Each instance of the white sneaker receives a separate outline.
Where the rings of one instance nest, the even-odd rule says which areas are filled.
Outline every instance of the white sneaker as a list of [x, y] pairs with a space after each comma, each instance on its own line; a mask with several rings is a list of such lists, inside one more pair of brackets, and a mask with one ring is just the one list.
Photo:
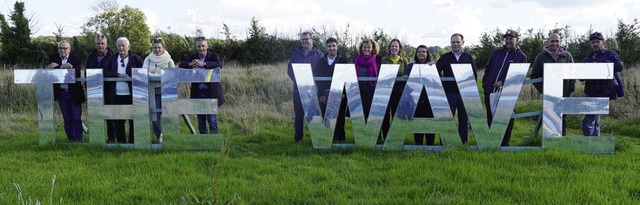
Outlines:
[[158, 141], [159, 143], [163, 143], [163, 134], [160, 134]]

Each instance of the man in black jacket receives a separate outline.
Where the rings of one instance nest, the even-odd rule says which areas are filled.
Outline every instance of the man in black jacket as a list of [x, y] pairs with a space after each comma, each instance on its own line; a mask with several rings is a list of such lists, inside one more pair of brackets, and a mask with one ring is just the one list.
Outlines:
[[[54, 100], [57, 100], [63, 117], [65, 132], [69, 141], [76, 142], [83, 142], [83, 130], [81, 118], [82, 112], [82, 104], [86, 99], [83, 85], [79, 82], [71, 84], [54, 84]], [[71, 69], [75, 69], [75, 77], [77, 78], [81, 77], [81, 60], [78, 56], [70, 54], [71, 50], [70, 44], [65, 40], [63, 40], [58, 43], [58, 53], [52, 54], [49, 58], [50, 64], [45, 67], [50, 68]]]
[[100, 34], [97, 34], [95, 38], [95, 47], [96, 49], [88, 56], [87, 57], [87, 61], [86, 68], [104, 68], [105, 64], [110, 56], [114, 54], [112, 49], [108, 47], [107, 40], [104, 35]]
[[[143, 61], [139, 56], [131, 53], [129, 40], [125, 37], [121, 37], [116, 40], [116, 45], [118, 49], [118, 53], [111, 56], [105, 64], [104, 73], [104, 77], [121, 77], [123, 78], [132, 76], [132, 68], [139, 68], [143, 66]], [[105, 82], [105, 97], [107, 104], [124, 105], [131, 104], [133, 103], [132, 92], [132, 82]], [[111, 123], [112, 129], [110, 133], [108, 129], [108, 138], [109, 142], [112, 142], [115, 137], [119, 143], [126, 143], [124, 124], [126, 120], [107, 120], [108, 124]], [[134, 136], [133, 121], [129, 119], [129, 136], [128, 143], [134, 143]]]
[[[471, 64], [475, 79], [477, 79], [476, 67], [472, 56], [468, 53], [464, 51], [464, 39], [463, 34], [455, 33], [451, 36], [450, 40], [452, 51], [444, 54], [439, 58], [436, 64], [440, 76], [447, 77], [454, 77], [451, 64]], [[457, 109], [458, 113], [458, 131], [463, 144], [467, 144], [468, 134], [468, 118], [465, 107], [464, 107], [459, 89], [455, 81], [446, 81], [442, 83], [446, 94], [448, 102], [454, 116]]]
[[[217, 67], [222, 68], [222, 64], [218, 54], [209, 50], [206, 38], [202, 37], [197, 37], [195, 41], [195, 45], [197, 53], [191, 56], [180, 63], [178, 67], [185, 68], [197, 68], [212, 69]], [[193, 83], [191, 86], [191, 99], [205, 99], [216, 98], [218, 101], [218, 107], [224, 103], [224, 98], [220, 83]], [[218, 130], [217, 115], [197, 115], [199, 133], [202, 134], [212, 133], [217, 134]], [[207, 121], [209, 125], [207, 128]]]
[[[314, 77], [332, 77], [334, 72], [335, 64], [349, 64], [348, 60], [338, 54], [338, 48], [337, 39], [333, 38], [330, 38], [326, 40], [327, 53], [315, 64], [313, 72]], [[346, 99], [343, 94], [337, 118], [335, 131], [334, 136], [334, 141], [340, 142], [345, 141], [345, 132], [344, 128], [346, 108]], [[318, 97], [322, 114], [324, 116], [325, 114], [329, 92], [330, 91], [331, 81], [316, 81], [317, 88], [318, 92]]]

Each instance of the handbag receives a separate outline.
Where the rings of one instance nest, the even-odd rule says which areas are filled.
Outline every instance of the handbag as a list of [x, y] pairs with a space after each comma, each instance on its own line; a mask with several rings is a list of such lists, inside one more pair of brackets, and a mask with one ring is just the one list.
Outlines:
[[497, 108], [498, 102], [501, 95], [502, 89], [502, 87], [498, 87], [500, 88], [494, 88], [494, 90], [491, 94], [490, 92], [490, 107], [492, 115], [493, 117]]

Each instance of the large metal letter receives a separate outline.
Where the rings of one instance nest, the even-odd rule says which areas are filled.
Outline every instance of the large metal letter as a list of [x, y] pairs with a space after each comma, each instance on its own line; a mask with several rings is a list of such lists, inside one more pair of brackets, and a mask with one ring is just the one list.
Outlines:
[[356, 147], [371, 148], [375, 148], [377, 139], [386, 110], [399, 66], [390, 64], [381, 66], [368, 119], [365, 121], [362, 101], [358, 84], [358, 80], [354, 64], [336, 64], [334, 70], [329, 96], [327, 99], [327, 106], [324, 120], [321, 116], [317, 95], [317, 88], [314, 83], [310, 64], [292, 64], [307, 123], [309, 128], [314, 148], [321, 149], [327, 149], [331, 148], [333, 134], [344, 89], [346, 89], [348, 105], [350, 114]]
[[218, 114], [218, 106], [217, 99], [178, 99], [178, 83], [220, 82], [220, 69], [188, 69], [168, 68], [163, 70], [161, 79], [162, 85], [162, 124], [164, 140], [163, 147], [173, 149], [194, 149], [203, 150], [220, 149], [224, 142], [222, 134], [198, 134], [185, 136], [181, 136], [179, 127], [180, 114]]
[[615, 148], [613, 137], [598, 137], [570, 136], [562, 137], [562, 114], [609, 114], [609, 98], [585, 97], [563, 97], [563, 80], [574, 79], [613, 79], [613, 63], [570, 63], [566, 64], [556, 63], [548, 63], [544, 65], [544, 82], [543, 87], [544, 91], [543, 104], [543, 146], [597, 153], [613, 153]]
[[[133, 147], [138, 148], [143, 148], [147, 149], [151, 148], [148, 114], [148, 96], [147, 92], [148, 78], [146, 69], [132, 69], [133, 78], [129, 79], [124, 78], [112, 80], [115, 81], [127, 81], [132, 80], [132, 90], [133, 105], [104, 105], [104, 81], [102, 69], [86, 69], [87, 83], [87, 89], [88, 115], [88, 125], [90, 132], [90, 136], [89, 140], [90, 144], [107, 146], [105, 136], [106, 124], [106, 120], [125, 119], [132, 119], [134, 124], [134, 132], [135, 138]], [[124, 144], [111, 145], [112, 146], [130, 147], [130, 145]], [[138, 107], [141, 109], [133, 109]]]
[[529, 67], [529, 63], [511, 63], [509, 67], [505, 81], [503, 85], [502, 93], [498, 101], [498, 105], [491, 123], [491, 129], [488, 125], [484, 108], [473, 73], [472, 68], [470, 64], [455, 64], [451, 65], [465, 107], [468, 115], [470, 124], [479, 149], [499, 149], [509, 121], [511, 117]]
[[[395, 117], [384, 145], [383, 149], [388, 150], [399, 150], [403, 148], [405, 137], [407, 133], [438, 133], [444, 147], [455, 145], [461, 145], [462, 143], [458, 134], [456, 125], [453, 118], [443, 86], [436, 68], [434, 65], [418, 64], [414, 64], [408, 79], [398, 106]], [[426, 109], [432, 109], [434, 118], [415, 118], [414, 115], [423, 87], [426, 91], [431, 107]]]
[[39, 144], [41, 145], [49, 143], [54, 143], [56, 138], [53, 102], [54, 97], [53, 94], [53, 84], [68, 83], [75, 83], [75, 69], [22, 69], [20, 70], [14, 70], [14, 84], [36, 84], [36, 90], [38, 114], [39, 140]]

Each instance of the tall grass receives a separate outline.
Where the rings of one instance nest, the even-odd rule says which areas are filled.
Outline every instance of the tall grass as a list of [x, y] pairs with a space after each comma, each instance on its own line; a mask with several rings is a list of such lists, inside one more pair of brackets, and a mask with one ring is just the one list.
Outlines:
[[[639, 169], [640, 139], [636, 135], [638, 128], [636, 115], [603, 118], [605, 132], [614, 133], [619, 148], [614, 155], [594, 155], [555, 150], [521, 152], [477, 151], [459, 148], [436, 153], [415, 151], [405, 152], [387, 152], [347, 149], [323, 151], [313, 150], [308, 136], [302, 144], [293, 144], [291, 91], [292, 85], [286, 74], [286, 66], [279, 65], [245, 67], [227, 66], [222, 71], [222, 82], [227, 101], [220, 109], [221, 133], [225, 134], [225, 147], [219, 152], [107, 149], [103, 147], [58, 145], [38, 146], [34, 101], [29, 102], [33, 106], [21, 108], [18, 103], [7, 103], [15, 107], [3, 107], [0, 123], [0, 203], [9, 204], [17, 202], [16, 195], [28, 204], [48, 199], [53, 204], [58, 198], [69, 204], [362, 204], [592, 204], [631, 204], [640, 203]], [[517, 110], [524, 111], [539, 109], [539, 95], [525, 85]], [[26, 94], [34, 98], [34, 86], [18, 85], [10, 89], [27, 89]], [[612, 102], [612, 109], [623, 100], [633, 101], [633, 91], [628, 91], [627, 96]], [[517, 122], [516, 127], [525, 127], [531, 124], [526, 120]], [[525, 133], [527, 128], [518, 128], [513, 132]], [[636, 102], [619, 106], [629, 106], [636, 109]], [[11, 76], [5, 70], [1, 76]], [[48, 183], [55, 174], [55, 182]], [[636, 73], [635, 68], [625, 72]], [[183, 97], [187, 89], [182, 88]], [[625, 78], [633, 75], [624, 73]]]

